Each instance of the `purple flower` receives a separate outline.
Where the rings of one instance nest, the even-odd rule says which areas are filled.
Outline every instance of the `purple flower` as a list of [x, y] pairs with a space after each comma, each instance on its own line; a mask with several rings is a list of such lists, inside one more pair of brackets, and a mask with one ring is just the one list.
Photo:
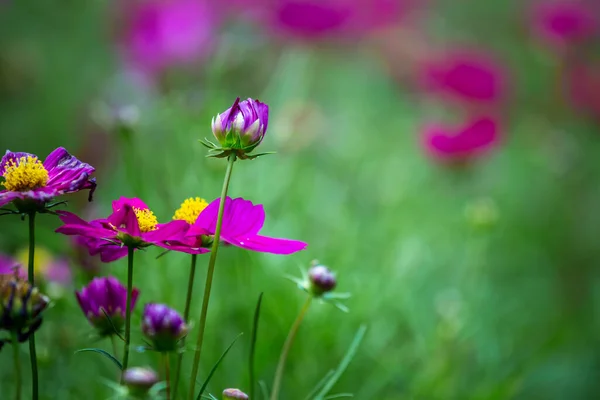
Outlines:
[[[89, 321], [98, 331], [102, 335], [110, 335], [114, 333], [115, 328], [119, 333], [124, 326], [127, 303], [127, 290], [115, 277], [99, 277], [93, 279], [90, 283], [79, 292], [75, 292], [76, 297], [81, 308]], [[134, 308], [139, 293], [138, 289], [133, 288], [131, 298], [131, 309]], [[110, 316], [110, 320], [107, 319], [106, 315]]]
[[449, 127], [439, 124], [431, 124], [424, 129], [423, 142], [425, 148], [428, 153], [440, 161], [453, 162], [464, 162], [481, 155], [490, 149], [497, 143], [499, 138], [497, 121], [490, 117], [482, 117], [469, 120], [465, 125], [458, 128]]
[[91, 177], [95, 169], [88, 164], [82, 162], [70, 154], [64, 148], [59, 147], [48, 155], [42, 164], [37, 156], [29, 153], [7, 151], [0, 163], [0, 174], [5, 178], [2, 184], [5, 188], [0, 194], [0, 207], [14, 200], [32, 200], [44, 203], [62, 194], [75, 192], [85, 189], [89, 189], [89, 200], [91, 201], [96, 185], [96, 179]]
[[27, 278], [27, 272], [22, 268], [21, 263], [6, 255], [0, 253], [0, 275], [14, 275], [17, 269], [18, 276], [25, 279]]
[[148, 392], [155, 384], [159, 382], [159, 378], [156, 372], [149, 368], [133, 367], [123, 371], [123, 383], [127, 386], [129, 395], [135, 398], [145, 398]]
[[261, 143], [267, 130], [269, 114], [269, 106], [257, 100], [249, 99], [240, 102], [238, 97], [231, 107], [222, 113], [213, 118], [212, 123], [212, 130], [214, 135], [224, 149], [240, 150], [238, 152], [243, 159], [243, 153], [249, 153]]
[[225, 389], [222, 394], [223, 394], [223, 400], [247, 400], [249, 399], [248, 395], [241, 391], [242, 390], [236, 389], [231, 388], [229, 389]]
[[142, 330], [145, 336], [151, 340], [155, 350], [162, 352], [172, 351], [176, 350], [178, 341], [187, 334], [188, 330], [184, 320], [178, 312], [163, 304], [150, 303], [145, 305], [142, 322]]
[[[239, 198], [233, 199], [226, 197], [220, 238], [225, 242], [235, 246], [250, 250], [278, 254], [291, 254], [307, 248], [307, 243], [300, 241], [263, 236], [258, 234], [264, 225], [265, 213], [262, 205], [255, 205], [250, 201]], [[215, 235], [216, 224], [220, 199], [216, 199], [212, 202], [201, 212], [193, 226], [187, 232], [186, 236]]]
[[310, 288], [311, 292], [318, 296], [322, 295], [323, 293], [328, 292], [334, 289], [337, 283], [335, 276], [326, 266], [320, 265], [315, 265], [310, 269], [308, 273], [310, 284]]
[[67, 235], [78, 235], [88, 239], [84, 244], [88, 247], [91, 255], [100, 254], [102, 262], [110, 262], [126, 256], [128, 247], [133, 247], [137, 249], [155, 245], [166, 248], [171, 249], [167, 241], [180, 239], [187, 228], [186, 221], [174, 221], [164, 224], [159, 224], [156, 217], [143, 201], [137, 198], [126, 198], [122, 197], [118, 200], [113, 201], [113, 213], [106, 219], [93, 220], [88, 222], [69, 212], [63, 211], [58, 212], [60, 218], [64, 224], [55, 231]]
[[533, 24], [537, 34], [539, 36], [550, 44], [556, 47], [581, 42], [591, 37], [598, 32], [600, 25], [600, 9], [597, 7], [593, 8], [591, 2], [587, 3], [584, 1], [544, 0], [537, 3], [533, 10]]

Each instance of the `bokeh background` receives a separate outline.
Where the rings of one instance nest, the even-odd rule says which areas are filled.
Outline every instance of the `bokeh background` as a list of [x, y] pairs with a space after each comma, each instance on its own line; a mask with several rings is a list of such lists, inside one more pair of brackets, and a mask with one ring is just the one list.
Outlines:
[[[357, 355], [331, 393], [350, 392], [358, 399], [593, 399], [599, 394], [600, 216], [600, 53], [600, 11], [596, 1], [354, 0], [241, 0], [5, 1], [0, 5], [0, 148], [46, 155], [60, 145], [97, 168], [98, 189], [91, 205], [84, 194], [69, 197], [69, 209], [90, 217], [104, 217], [118, 196], [141, 197], [164, 222], [185, 198], [196, 195], [211, 200], [218, 197], [225, 166], [224, 160], [207, 159], [198, 139], [211, 136], [210, 118], [229, 107], [237, 96], [258, 98], [271, 106], [268, 134], [260, 149], [277, 154], [235, 164], [230, 193], [264, 204], [268, 216], [264, 233], [308, 241], [308, 250], [288, 257], [252, 253], [231, 247], [222, 249], [217, 265], [201, 371], [204, 376], [236, 334], [244, 332], [212, 380], [208, 390], [218, 395], [225, 387], [248, 388], [247, 361], [253, 312], [259, 293], [264, 292], [257, 353], [257, 376], [270, 386], [281, 346], [305, 295], [282, 276], [296, 274], [316, 258], [337, 272], [339, 291], [351, 292], [348, 315], [326, 304], [313, 304], [291, 352], [281, 398], [301, 399], [339, 362], [361, 323], [369, 328]], [[43, 399], [107, 399], [113, 391], [104, 382], [115, 378], [115, 366], [97, 354], [73, 354], [78, 348], [96, 346], [110, 350], [109, 342], [91, 343], [91, 330], [72, 294], [95, 275], [125, 276], [125, 260], [103, 266], [63, 236], [53, 233], [59, 222], [54, 216], [38, 217], [38, 270], [54, 302], [37, 336]], [[143, 303], [158, 300], [182, 311], [190, 256], [172, 253], [158, 259], [159, 249], [151, 249], [136, 256], [135, 285], [142, 291], [134, 319], [134, 345], [142, 345], [139, 323]], [[4, 216], [0, 236], [1, 251], [22, 261], [28, 227], [16, 217]], [[0, 387], [3, 398], [13, 391], [10, 353], [0, 353]], [[192, 315], [197, 320], [208, 257], [200, 257]], [[157, 365], [157, 354], [134, 352], [131, 365]], [[62, 262], [69, 266], [57, 279], [50, 266]], [[28, 383], [27, 348], [23, 346], [23, 370]]]

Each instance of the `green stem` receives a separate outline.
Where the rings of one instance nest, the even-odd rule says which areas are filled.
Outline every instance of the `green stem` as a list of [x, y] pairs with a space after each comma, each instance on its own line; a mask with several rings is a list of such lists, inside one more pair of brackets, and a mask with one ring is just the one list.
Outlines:
[[15, 387], [15, 400], [21, 400], [21, 369], [20, 362], [19, 345], [17, 335], [13, 334], [12, 340], [12, 344], [14, 355], [15, 383], [14, 381]]
[[[184, 314], [184, 319], [189, 325], [189, 317], [191, 302], [193, 291], [195, 274], [197, 258], [197, 254], [192, 254], [191, 259], [190, 274], [189, 272], [188, 285], [185, 305]], [[183, 352], [179, 352], [177, 357], [177, 361], [174, 378], [172, 382], [173, 384], [173, 398], [177, 400], [177, 396], [183, 356]], [[185, 337], [181, 339], [181, 347], [185, 346]]]
[[[34, 268], [35, 246], [35, 220], [36, 212], [29, 213], [29, 246], [28, 269], [28, 279], [31, 286], [34, 286]], [[32, 375], [32, 400], [38, 400], [39, 395], [38, 382], [37, 356], [36, 352], [35, 335], [32, 333], [29, 337], [29, 341], [30, 359]]]
[[170, 371], [169, 358], [169, 354], [168, 352], [164, 352], [162, 353], [165, 367], [165, 371], [166, 391], [166, 400], [170, 400], [171, 398], [170, 392], [171, 388]]
[[273, 400], [278, 400], [279, 392], [281, 386], [281, 382], [288, 354], [297, 333], [300, 325], [303, 320], [305, 315], [308, 310], [313, 296], [308, 296], [289, 332], [283, 347], [277, 367], [270, 399]]
[[[125, 342], [124, 345], [122, 366], [123, 368], [123, 373], [127, 369], [129, 358], [130, 341], [131, 325], [131, 303], [133, 280], [133, 260], [134, 252], [135, 248], [131, 246], [128, 249], [128, 268], [126, 308]], [[121, 376], [121, 383], [123, 379]]]
[[224, 208], [231, 175], [236, 156], [233, 153], [228, 156], [228, 163], [221, 194], [213, 244], [212, 245], [205, 284], [205, 288], [199, 323], [199, 330], [192, 370], [189, 387], [188, 399], [192, 400], [194, 396], [194, 391], [199, 365], [206, 322], [207, 313], [211, 290], [216, 259], [219, 245]]

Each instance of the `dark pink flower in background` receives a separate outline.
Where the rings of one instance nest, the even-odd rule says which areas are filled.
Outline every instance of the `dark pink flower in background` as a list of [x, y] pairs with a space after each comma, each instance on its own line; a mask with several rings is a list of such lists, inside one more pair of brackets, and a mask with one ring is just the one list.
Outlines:
[[[249, 250], [277, 254], [291, 254], [303, 250], [307, 247], [307, 243], [299, 241], [258, 235], [265, 222], [265, 213], [262, 205], [255, 205], [250, 201], [239, 198], [233, 199], [226, 197], [221, 234], [221, 240], [232, 245]], [[207, 206], [199, 215], [196, 221], [187, 232], [186, 236], [190, 237], [215, 234], [217, 217], [220, 199], [216, 199]]]
[[440, 161], [447, 162], [460, 162], [469, 160], [484, 154], [497, 144], [499, 139], [499, 129], [497, 121], [490, 117], [482, 117], [478, 118], [472, 118], [463, 125], [458, 127], [451, 127], [438, 123], [429, 124], [424, 128], [422, 137], [424, 147], [427, 153], [434, 158]]
[[600, 8], [597, 4], [593, 6], [592, 1], [576, 0], [541, 0], [533, 7], [533, 23], [535, 34], [553, 46], [561, 46], [580, 42], [589, 38], [598, 32], [600, 21]]
[[209, 53], [214, 43], [216, 26], [216, 16], [211, 4], [208, 0], [153, 0], [138, 3], [130, 12], [130, 17], [124, 40], [126, 58], [134, 67], [151, 74], [158, 73], [169, 67], [188, 64], [201, 59]]
[[420, 80], [425, 90], [443, 96], [462, 101], [487, 104], [499, 102], [506, 96], [507, 87], [507, 76], [502, 66], [489, 55], [479, 52], [463, 50], [453, 50], [436, 55], [421, 64], [420, 71]]

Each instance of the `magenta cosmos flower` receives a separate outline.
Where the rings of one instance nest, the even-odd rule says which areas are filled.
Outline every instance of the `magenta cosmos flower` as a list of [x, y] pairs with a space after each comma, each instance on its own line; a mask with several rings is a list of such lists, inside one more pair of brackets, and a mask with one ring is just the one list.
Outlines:
[[3, 185], [5, 190], [0, 191], [0, 206], [3, 206], [15, 200], [32, 200], [36, 202], [43, 203], [63, 194], [76, 192], [85, 189], [89, 189], [89, 200], [91, 201], [96, 185], [96, 179], [91, 177], [95, 170], [91, 165], [82, 162], [70, 154], [64, 148], [60, 147], [50, 153], [42, 163], [35, 154], [7, 151], [0, 163], [0, 174], [4, 179]]
[[506, 75], [502, 67], [489, 56], [472, 51], [454, 50], [440, 55], [423, 63], [420, 73], [422, 84], [426, 90], [458, 100], [477, 103], [495, 103], [499, 101], [505, 96], [506, 88]]
[[[123, 327], [125, 322], [127, 302], [127, 289], [114, 277], [99, 277], [93, 279], [89, 284], [80, 291], [75, 293], [78, 302], [82, 310], [91, 324], [95, 327], [102, 336], [113, 334], [115, 329], [120, 332]], [[134, 308], [140, 291], [134, 287], [131, 294], [131, 309]]]
[[465, 125], [458, 128], [450, 127], [440, 124], [431, 124], [425, 128], [423, 138], [423, 143], [426, 150], [429, 154], [440, 161], [455, 162], [467, 161], [473, 158], [481, 155], [493, 147], [498, 141], [498, 125], [496, 121], [489, 117], [470, 119]]
[[172, 0], [168, 1], [153, 0], [141, 2], [132, 9], [130, 16], [131, 20], [125, 40], [125, 49], [130, 62], [139, 69], [151, 74], [158, 73], [168, 67], [190, 63], [202, 58], [211, 50], [215, 39], [216, 19], [210, 2], [203, 0]]
[[[250, 201], [239, 198], [233, 199], [226, 197], [220, 239], [229, 244], [249, 250], [277, 254], [291, 254], [307, 248], [307, 243], [300, 241], [263, 236], [258, 234], [265, 222], [265, 213], [262, 205], [255, 205]], [[196, 237], [206, 235], [211, 236], [215, 234], [216, 224], [220, 199], [216, 199], [207, 206], [199, 215], [195, 222], [186, 233], [186, 237]]]
[[533, 9], [533, 24], [536, 34], [551, 45], [555, 46], [559, 46], [577, 43], [592, 37], [597, 32], [600, 25], [600, 6], [593, 6], [591, 2], [567, 0], [544, 0], [536, 3]]
[[127, 255], [129, 246], [137, 249], [155, 245], [169, 249], [171, 248], [165, 242], [181, 238], [187, 227], [185, 221], [174, 221], [164, 224], [159, 224], [156, 217], [143, 201], [137, 198], [121, 198], [112, 202], [113, 212], [107, 219], [92, 220], [88, 222], [69, 212], [61, 211], [58, 214], [64, 225], [55, 231], [67, 235], [78, 235], [89, 239], [83, 243], [88, 247], [91, 255], [100, 254], [102, 262], [110, 262], [121, 258]]

